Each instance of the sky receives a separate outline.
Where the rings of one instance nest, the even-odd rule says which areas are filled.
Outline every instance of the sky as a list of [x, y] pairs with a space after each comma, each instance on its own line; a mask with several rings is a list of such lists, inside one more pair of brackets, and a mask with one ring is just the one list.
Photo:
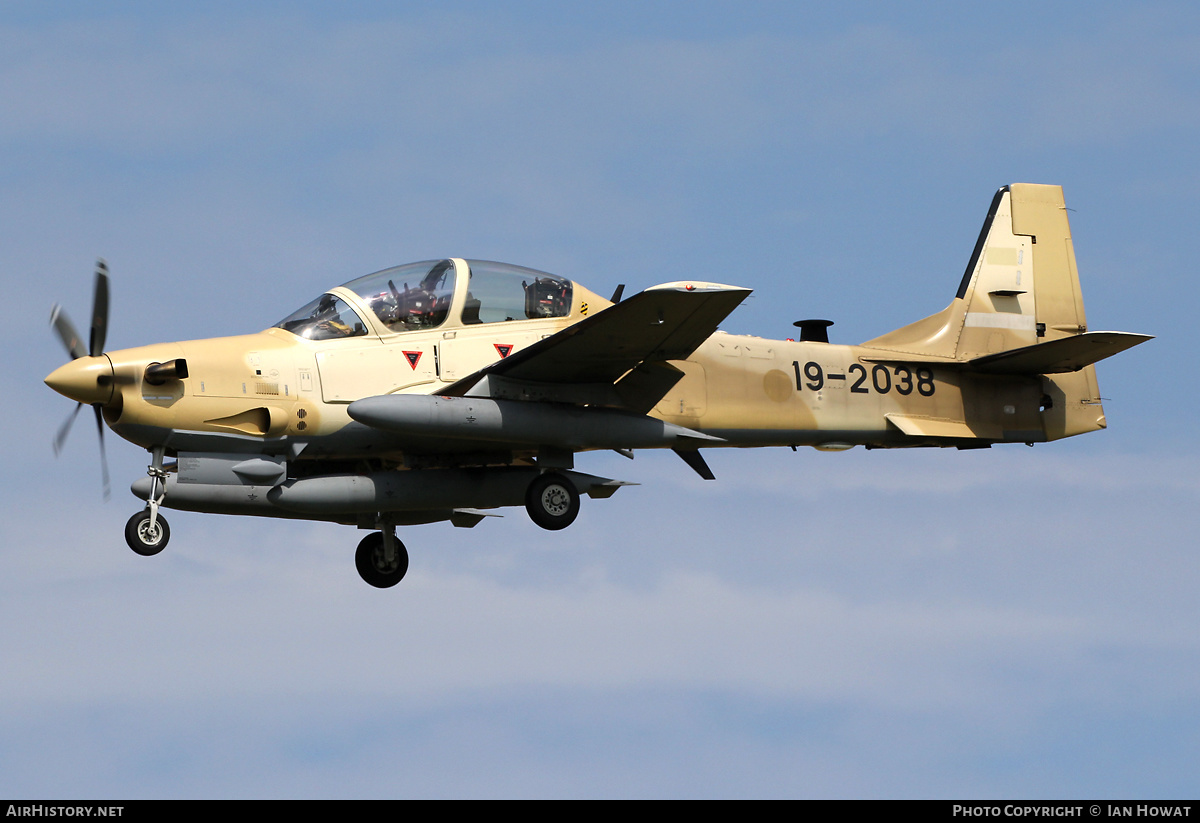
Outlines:
[[[1200, 168], [1200, 13], [1187, 3], [846, 4], [768, 3], [438, 3], [45, 3], [0, 1], [0, 277], [11, 318], [0, 327], [7, 406], [0, 553], [0, 796], [53, 798], [636, 797], [1194, 798], [1200, 727], [1198, 395], [1190, 335], [1198, 306], [1193, 241]], [[579, 470], [638, 483], [605, 501], [588, 500], [566, 532], [542, 532], [517, 508], [468, 530], [440, 524], [402, 529], [412, 566], [400, 587], [375, 591], [353, 571], [358, 531], [334, 525], [170, 512], [171, 546], [155, 559], [134, 556], [121, 537], [148, 455], [107, 433], [113, 500], [103, 502], [95, 426], [82, 414], [58, 460], [50, 442], [73, 406], [40, 382], [67, 357], [46, 322], [55, 301], [86, 326], [95, 258], [106, 257], [114, 282], [107, 348], [251, 332], [270, 326], [336, 283], [399, 263], [450, 256], [500, 260], [569, 276], [601, 294], [693, 277], [755, 289], [723, 329], [786, 338], [797, 318], [830, 317], [833, 342], [857, 343], [942, 309], [952, 298], [995, 189], [1013, 181], [1063, 185], [1091, 327], [1153, 334], [1157, 338], [1098, 366], [1109, 429], [1058, 443], [974, 451], [707, 450], [717, 481], [704, 482], [669, 452], [581, 455]]]

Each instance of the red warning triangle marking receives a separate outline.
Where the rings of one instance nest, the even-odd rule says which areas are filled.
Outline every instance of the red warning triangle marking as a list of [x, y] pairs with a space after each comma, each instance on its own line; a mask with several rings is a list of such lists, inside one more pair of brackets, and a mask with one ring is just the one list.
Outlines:
[[508, 357], [513, 348], [513, 344], [500, 344], [493, 344], [502, 359]]
[[402, 351], [408, 361], [412, 369], [415, 370], [416, 366], [422, 355], [422, 351]]

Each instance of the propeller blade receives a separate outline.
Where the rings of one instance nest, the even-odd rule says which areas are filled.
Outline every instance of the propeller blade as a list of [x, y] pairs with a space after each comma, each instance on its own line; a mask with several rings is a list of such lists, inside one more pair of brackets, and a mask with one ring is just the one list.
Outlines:
[[[110, 295], [109, 278], [105, 260], [97, 260], [89, 345], [85, 350], [77, 329], [57, 303], [52, 309], [50, 322], [73, 360], [89, 356], [97, 357], [103, 354], [108, 322]], [[103, 488], [103, 496], [106, 501], [110, 498], [110, 482], [104, 437], [103, 403], [93, 404], [99, 440]], [[53, 443], [56, 456], [60, 454], [75, 420], [84, 404], [80, 402], [59, 429]]]
[[80, 337], [73, 324], [59, 305], [55, 304], [52, 309], [50, 321], [52, 325], [68, 351], [72, 359], [76, 359], [87, 356], [88, 352], [84, 347]]
[[102, 408], [101, 404], [93, 404], [99, 440], [103, 486], [103, 499], [107, 502], [110, 498], [110, 482], [108, 469], [104, 436], [104, 428], [102, 416]]
[[89, 349], [91, 356], [98, 356], [103, 354], [108, 322], [109, 306], [109, 281], [107, 265], [103, 259], [97, 260], [93, 306], [90, 345]]
[[77, 403], [75, 408], [60, 427], [53, 442], [54, 453], [56, 457], [60, 455], [63, 446], [78, 414], [84, 403]]

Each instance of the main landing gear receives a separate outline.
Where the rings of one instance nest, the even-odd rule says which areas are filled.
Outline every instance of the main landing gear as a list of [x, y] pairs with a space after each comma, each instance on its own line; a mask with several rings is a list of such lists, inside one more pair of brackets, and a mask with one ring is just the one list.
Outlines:
[[148, 497], [146, 509], [133, 515], [126, 524], [125, 537], [128, 545], [136, 553], [143, 556], [153, 556], [162, 551], [169, 541], [170, 529], [166, 520], [158, 511], [165, 495], [166, 473], [162, 466], [165, 450], [163, 446], [156, 446], [151, 450], [152, 462], [147, 471], [152, 480], [151, 492]]
[[394, 586], [402, 580], [408, 570], [409, 556], [406, 548], [388, 526], [382, 531], [369, 534], [359, 543], [355, 557], [356, 567], [363, 580], [370, 585], [379, 588], [388, 588]]
[[[356, 567], [363, 580], [370, 585], [379, 588], [389, 588], [396, 585], [404, 578], [409, 566], [409, 557], [406, 547], [394, 534], [393, 525], [381, 516], [378, 524], [381, 530], [368, 535], [359, 543], [355, 556]], [[556, 530], [566, 528], [576, 519], [580, 506], [580, 495], [572, 482], [563, 475], [551, 472], [538, 476], [528, 487], [525, 498], [527, 512], [535, 523], [545, 529]]]
[[572, 524], [578, 515], [580, 504], [580, 496], [573, 483], [565, 476], [553, 472], [540, 475], [531, 483], [526, 492], [525, 503], [528, 514], [535, 524], [547, 530], [560, 530]]

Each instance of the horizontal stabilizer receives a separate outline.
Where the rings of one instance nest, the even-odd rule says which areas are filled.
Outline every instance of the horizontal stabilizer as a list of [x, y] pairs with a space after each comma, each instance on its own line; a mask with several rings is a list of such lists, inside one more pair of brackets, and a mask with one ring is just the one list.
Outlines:
[[1120, 332], [1087, 332], [1076, 335], [976, 358], [966, 362], [968, 367], [978, 371], [997, 374], [1054, 374], [1074, 372], [1153, 338], [1149, 335]]

